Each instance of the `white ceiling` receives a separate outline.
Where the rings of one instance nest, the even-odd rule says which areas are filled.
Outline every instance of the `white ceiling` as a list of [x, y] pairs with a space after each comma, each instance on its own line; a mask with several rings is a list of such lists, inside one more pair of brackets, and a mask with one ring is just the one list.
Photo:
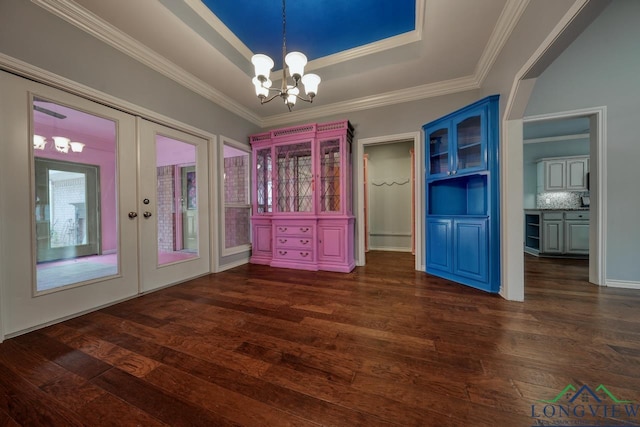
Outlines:
[[56, 0], [33, 0], [39, 4], [97, 37], [237, 114], [261, 126], [266, 126], [419, 99], [478, 88], [486, 75], [527, 4], [528, 0], [417, 0], [417, 9], [422, 27], [411, 36], [417, 40], [399, 46], [382, 50], [387, 44], [369, 45], [366, 49], [311, 61], [307, 68], [323, 78], [314, 104], [297, 103], [294, 113], [288, 113], [286, 107], [276, 100], [269, 104], [261, 105], [255, 95], [251, 81], [253, 69], [247, 56], [224, 32], [214, 28], [193, 7], [194, 0]]

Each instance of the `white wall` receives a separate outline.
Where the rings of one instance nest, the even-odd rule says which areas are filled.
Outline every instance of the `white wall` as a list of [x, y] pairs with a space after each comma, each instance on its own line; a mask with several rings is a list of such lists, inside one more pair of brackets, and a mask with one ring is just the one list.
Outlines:
[[388, 144], [366, 146], [364, 151], [368, 156], [369, 226], [369, 247], [373, 250], [411, 251], [412, 216], [411, 167], [411, 158], [410, 151], [413, 147], [413, 141]]
[[637, 220], [640, 209], [640, 193], [637, 186], [640, 181], [640, 169], [637, 164], [640, 157], [640, 135], [638, 128], [640, 89], [640, 27], [637, 20], [640, 15], [640, 2], [633, 0], [615, 0], [545, 71], [538, 79], [526, 110], [526, 115], [536, 115], [602, 106], [607, 106], [607, 139], [606, 188], [608, 204], [607, 215], [607, 252], [606, 281], [632, 282], [640, 285], [640, 227]]

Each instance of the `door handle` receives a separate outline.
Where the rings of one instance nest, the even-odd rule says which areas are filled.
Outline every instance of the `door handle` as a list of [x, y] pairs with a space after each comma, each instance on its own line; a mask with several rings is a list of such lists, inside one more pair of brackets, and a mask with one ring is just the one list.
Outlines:
[[144, 218], [148, 218], [147, 219], [152, 216], [152, 213], [148, 211], [145, 211], [143, 214]]
[[138, 216], [137, 212], [134, 212], [132, 211], [128, 213], [128, 217], [131, 219], [133, 219], [137, 217]]

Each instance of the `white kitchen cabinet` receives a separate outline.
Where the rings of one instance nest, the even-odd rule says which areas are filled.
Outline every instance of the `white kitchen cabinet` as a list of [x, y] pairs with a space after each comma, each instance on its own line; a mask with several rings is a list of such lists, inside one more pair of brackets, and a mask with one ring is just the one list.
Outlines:
[[564, 224], [565, 238], [565, 244], [564, 253], [569, 254], [581, 255], [589, 253], [589, 212], [565, 212], [565, 220]]
[[588, 190], [587, 174], [589, 170], [589, 157], [585, 156], [579, 156], [577, 157], [566, 157], [542, 159], [538, 161], [537, 168], [537, 179], [538, 193], [544, 192], [563, 191], [584, 191]]
[[585, 191], [588, 189], [587, 176], [589, 169], [589, 158], [572, 158], [566, 160], [566, 189], [572, 191]]
[[563, 212], [543, 212], [543, 221], [542, 252], [546, 254], [562, 254], [564, 251], [564, 223]]
[[540, 255], [558, 256], [567, 255], [574, 256], [589, 255], [589, 211], [542, 211], [542, 231], [540, 247]]

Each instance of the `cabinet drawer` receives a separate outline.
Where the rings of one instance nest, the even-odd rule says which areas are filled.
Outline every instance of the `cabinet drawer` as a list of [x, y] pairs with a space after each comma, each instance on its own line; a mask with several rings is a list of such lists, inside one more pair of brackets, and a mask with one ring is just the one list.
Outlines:
[[565, 219], [568, 220], [589, 220], [589, 212], [587, 211], [579, 211], [577, 212], [565, 212]]
[[313, 254], [312, 250], [288, 249], [283, 248], [274, 250], [274, 258], [282, 260], [286, 260], [304, 262], [310, 262], [314, 261]]
[[563, 212], [544, 212], [543, 215], [543, 220], [562, 220], [564, 219]]
[[300, 237], [294, 236], [280, 235], [276, 237], [276, 248], [289, 249], [294, 249], [311, 250], [313, 247], [313, 240], [309, 237]]
[[313, 236], [313, 232], [314, 228], [312, 224], [298, 224], [292, 225], [289, 224], [285, 225], [276, 225], [275, 229], [275, 233], [276, 237], [289, 236]]

